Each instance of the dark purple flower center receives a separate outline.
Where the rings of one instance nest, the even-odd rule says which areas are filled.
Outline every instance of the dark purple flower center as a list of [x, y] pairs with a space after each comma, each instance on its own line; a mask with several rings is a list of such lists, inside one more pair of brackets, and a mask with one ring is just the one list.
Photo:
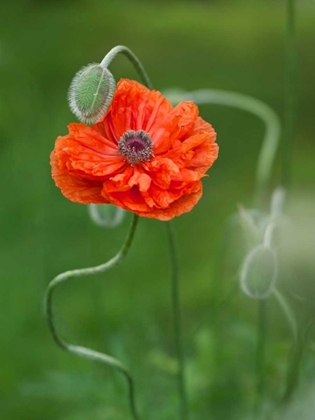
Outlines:
[[142, 130], [137, 131], [129, 130], [122, 135], [118, 143], [118, 150], [120, 154], [128, 160], [132, 167], [136, 164], [142, 162], [150, 161], [151, 157], [155, 157], [152, 151], [153, 144], [149, 134]]

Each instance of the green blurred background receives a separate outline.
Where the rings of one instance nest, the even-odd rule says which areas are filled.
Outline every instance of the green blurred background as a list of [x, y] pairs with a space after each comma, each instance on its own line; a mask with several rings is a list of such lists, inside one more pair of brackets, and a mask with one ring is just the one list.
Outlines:
[[[62, 0], [58, 1], [12, 0], [0, 5], [0, 152], [1, 188], [0, 367], [1, 419], [38, 420], [129, 419], [124, 378], [114, 372], [62, 352], [53, 342], [44, 319], [42, 301], [48, 282], [61, 271], [102, 263], [116, 253], [126, 233], [130, 214], [119, 228], [112, 230], [97, 228], [89, 221], [86, 207], [66, 201], [50, 178], [49, 156], [57, 136], [66, 133], [66, 125], [75, 119], [69, 110], [66, 99], [67, 90], [74, 73], [87, 63], [100, 61], [109, 49], [118, 44], [128, 45], [141, 59], [157, 90], [175, 87], [187, 89], [211, 88], [238, 91], [259, 98], [274, 108], [282, 118], [284, 113], [285, 71], [285, 1], [267, 0], [150, 1], [122, 0]], [[231, 274], [224, 275], [229, 266], [224, 248], [229, 248], [229, 234], [223, 235], [225, 222], [240, 204], [250, 208], [255, 186], [254, 172], [264, 131], [263, 123], [253, 116], [232, 108], [200, 106], [201, 115], [213, 125], [218, 133], [220, 155], [204, 184], [204, 197], [193, 211], [175, 220], [180, 252], [184, 334], [188, 371], [188, 388], [193, 420], [247, 420], [254, 400], [254, 373], [256, 303], [239, 292], [217, 311], [214, 306], [234, 287]], [[168, 420], [177, 418], [176, 368], [171, 314], [168, 251], [162, 222], [142, 219], [131, 250], [124, 264], [108, 274], [65, 284], [56, 294], [57, 321], [62, 334], [72, 342], [89, 346], [116, 356], [131, 368], [136, 380], [138, 403], [143, 419]], [[298, 114], [293, 148], [292, 179], [289, 211], [300, 228], [291, 249], [291, 264], [285, 288], [301, 298], [291, 301], [300, 318], [314, 309], [314, 241], [307, 236], [314, 228], [315, 2], [297, 1], [298, 65]], [[270, 400], [282, 391], [290, 343], [290, 333], [280, 311], [270, 299], [267, 375]], [[118, 57], [110, 68], [116, 77], [138, 78], [125, 57]], [[304, 364], [304, 387], [313, 391], [314, 355], [309, 352]], [[280, 183], [280, 162], [278, 157], [270, 190]], [[313, 419], [314, 412], [304, 412], [299, 419]]]

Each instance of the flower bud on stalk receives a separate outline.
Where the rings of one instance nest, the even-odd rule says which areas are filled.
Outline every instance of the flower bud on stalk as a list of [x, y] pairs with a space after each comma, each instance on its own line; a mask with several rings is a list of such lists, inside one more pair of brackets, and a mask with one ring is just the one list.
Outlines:
[[106, 111], [112, 100], [116, 88], [116, 84], [113, 76], [107, 68], [101, 66], [100, 64], [94, 63], [86, 66], [77, 72], [71, 83], [68, 94], [69, 105], [71, 110], [78, 118], [82, 122], [92, 124], [96, 122]]
[[241, 287], [245, 294], [256, 299], [266, 299], [272, 292], [274, 288], [277, 276], [277, 260], [276, 255], [273, 249], [264, 245], [259, 245], [249, 252], [244, 261], [241, 273]]
[[88, 207], [89, 215], [93, 223], [99, 226], [109, 228], [113, 228], [119, 226], [122, 222], [124, 218], [125, 214], [125, 210], [121, 208], [114, 205], [108, 204], [89, 204]]

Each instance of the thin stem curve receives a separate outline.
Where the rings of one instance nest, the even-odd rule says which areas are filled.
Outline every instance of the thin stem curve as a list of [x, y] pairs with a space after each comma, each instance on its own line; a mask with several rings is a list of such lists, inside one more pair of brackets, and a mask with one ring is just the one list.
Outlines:
[[138, 58], [130, 49], [125, 46], [120, 45], [111, 49], [106, 55], [100, 64], [102, 66], [106, 68], [110, 65], [113, 60], [118, 54], [122, 54], [126, 56], [134, 66], [138, 73], [143, 83], [150, 89], [152, 89], [152, 84], [150, 79], [144, 67], [141, 62]]
[[123, 260], [127, 254], [133, 240], [138, 221], [138, 216], [134, 214], [126, 239], [122, 247], [115, 256], [105, 263], [94, 267], [71, 270], [65, 272], [58, 275], [49, 283], [45, 297], [45, 311], [49, 328], [54, 339], [58, 346], [68, 352], [87, 359], [108, 365], [116, 369], [125, 376], [128, 386], [130, 409], [134, 420], [139, 420], [135, 402], [135, 398], [134, 383], [131, 375], [128, 369], [118, 360], [108, 355], [83, 347], [70, 344], [60, 337], [56, 328], [54, 320], [53, 305], [53, 295], [58, 286], [69, 279], [83, 277], [105, 272], [114, 267]]

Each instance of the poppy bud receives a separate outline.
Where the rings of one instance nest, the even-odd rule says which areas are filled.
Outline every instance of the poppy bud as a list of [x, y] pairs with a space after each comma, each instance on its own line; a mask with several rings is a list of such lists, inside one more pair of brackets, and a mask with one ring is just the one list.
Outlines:
[[249, 252], [244, 261], [241, 273], [241, 287], [245, 294], [253, 298], [260, 299], [264, 299], [268, 297], [272, 291], [274, 287], [277, 275], [277, 260], [275, 252], [269, 247], [260, 244]]
[[116, 86], [114, 78], [108, 69], [96, 63], [94, 64], [90, 64], [79, 71], [76, 74], [70, 85], [68, 96], [69, 104], [71, 110], [78, 118], [81, 122], [93, 124], [105, 113], [112, 100]]
[[283, 214], [285, 202], [286, 194], [286, 190], [285, 192], [284, 188], [278, 187], [273, 193], [271, 199], [271, 215], [274, 217], [280, 216]]
[[88, 207], [89, 215], [92, 221], [97, 225], [102, 227], [113, 228], [119, 226], [122, 222], [124, 218], [125, 212], [123, 209], [110, 204], [103, 204], [99, 205], [95, 204], [90, 204]]
[[239, 215], [238, 219], [241, 229], [243, 238], [246, 242], [247, 249], [251, 249], [256, 246], [261, 242], [261, 225], [264, 219], [264, 214], [255, 209], [247, 210], [240, 205], [238, 209], [239, 211]]

